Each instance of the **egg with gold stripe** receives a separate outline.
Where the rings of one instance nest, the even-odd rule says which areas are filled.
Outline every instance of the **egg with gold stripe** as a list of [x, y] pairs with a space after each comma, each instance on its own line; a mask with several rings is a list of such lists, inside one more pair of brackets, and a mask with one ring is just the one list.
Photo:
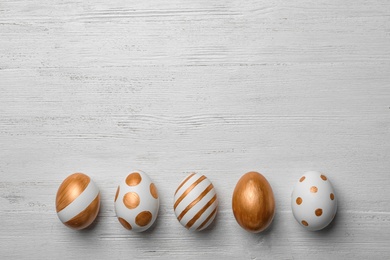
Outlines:
[[185, 227], [191, 231], [199, 231], [208, 227], [214, 220], [217, 212], [218, 202], [217, 195], [214, 186], [206, 176], [196, 173], [192, 173], [184, 179], [178, 187], [174, 195], [174, 212], [179, 222]]
[[59, 187], [56, 197], [56, 210], [59, 218], [66, 226], [77, 230], [86, 228], [93, 223], [98, 214], [100, 206], [100, 193], [98, 188], [89, 176], [82, 173], [74, 173], [66, 178]]
[[157, 218], [159, 209], [159, 195], [155, 185], [147, 174], [141, 171], [134, 171], [127, 175], [119, 185], [116, 192], [114, 201], [116, 214], [119, 221], [125, 229], [137, 232], [143, 232], [151, 227]]

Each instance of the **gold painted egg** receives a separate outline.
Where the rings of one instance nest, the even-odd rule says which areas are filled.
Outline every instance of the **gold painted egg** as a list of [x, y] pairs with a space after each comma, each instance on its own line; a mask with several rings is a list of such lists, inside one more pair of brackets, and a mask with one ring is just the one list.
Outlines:
[[141, 232], [145, 231], [151, 227], [157, 218], [159, 209], [159, 196], [157, 188], [149, 176], [145, 173], [141, 171], [134, 171], [127, 175], [118, 186], [114, 201], [115, 209], [118, 220], [125, 229], [137, 232]]
[[293, 214], [298, 223], [304, 228], [311, 231], [315, 231], [323, 229], [331, 223], [335, 216], [337, 211], [337, 198], [333, 187], [328, 177], [322, 173], [315, 171], [308, 171], [298, 180], [293, 190], [291, 201], [291, 205]]
[[191, 231], [200, 231], [206, 229], [214, 220], [217, 214], [218, 202], [216, 191], [210, 180], [204, 175], [196, 173], [192, 173], [183, 180], [177, 189], [174, 195], [174, 211], [177, 218], [181, 225]]
[[74, 173], [66, 178], [59, 187], [56, 197], [56, 210], [59, 218], [66, 226], [77, 230], [86, 228], [94, 221], [98, 214], [100, 206], [100, 193], [98, 188], [94, 182], [90, 178], [90, 177], [82, 173]]
[[232, 206], [233, 212], [236, 220], [241, 227], [249, 232], [256, 233], [264, 231], [272, 222], [275, 212], [275, 202], [272, 189], [266, 178], [258, 172], [248, 172], [241, 177], [237, 183], [234, 192], [233, 191]]

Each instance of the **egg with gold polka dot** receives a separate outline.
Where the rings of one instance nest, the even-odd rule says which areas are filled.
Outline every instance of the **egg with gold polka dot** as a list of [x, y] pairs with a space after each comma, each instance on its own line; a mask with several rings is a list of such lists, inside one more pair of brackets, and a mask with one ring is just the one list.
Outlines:
[[141, 171], [134, 171], [127, 175], [119, 185], [117, 188], [114, 201], [116, 214], [119, 222], [125, 229], [137, 232], [142, 232], [150, 228], [156, 220], [159, 209], [159, 198], [158, 191], [155, 185], [147, 174]]
[[100, 208], [100, 193], [98, 188], [89, 176], [82, 173], [74, 173], [66, 178], [59, 187], [56, 197], [56, 210], [59, 218], [67, 227], [78, 230], [83, 229], [91, 225], [97, 216]]
[[330, 224], [334, 218], [337, 210], [337, 197], [333, 187], [329, 179], [325, 174], [315, 171], [309, 171], [300, 177], [293, 190], [291, 198], [291, 205], [293, 214], [298, 223], [304, 228], [311, 231], [321, 230]]

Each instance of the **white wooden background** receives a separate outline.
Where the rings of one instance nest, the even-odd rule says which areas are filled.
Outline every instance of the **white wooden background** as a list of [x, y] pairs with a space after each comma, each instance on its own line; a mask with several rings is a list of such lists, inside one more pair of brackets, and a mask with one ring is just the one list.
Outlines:
[[[192, 259], [377, 259], [390, 257], [390, 0], [335, 0], [301, 1], [273, 0], [171, 0], [167, 1], [99, 0], [1, 0], [0, 8], [0, 259], [93, 259], [173, 258]], [[302, 230], [291, 214], [290, 197], [293, 186], [301, 174], [309, 169], [323, 171], [333, 182], [339, 201], [339, 213], [332, 225], [324, 231], [312, 233]], [[117, 184], [132, 169], [143, 169], [157, 184], [161, 199], [160, 215], [153, 230], [140, 234], [130, 232], [121, 227], [115, 216], [113, 201]], [[231, 210], [231, 195], [239, 177], [252, 169], [264, 174], [272, 185], [277, 203], [276, 216], [270, 229], [262, 234], [249, 234], [237, 226]], [[215, 224], [206, 232], [190, 233], [177, 222], [172, 209], [173, 193], [180, 180], [193, 171], [206, 174], [215, 185], [220, 198], [220, 209]], [[102, 198], [100, 215], [93, 227], [82, 232], [70, 231], [57, 220], [54, 202], [57, 188], [66, 176], [79, 171], [89, 174], [101, 189]]]

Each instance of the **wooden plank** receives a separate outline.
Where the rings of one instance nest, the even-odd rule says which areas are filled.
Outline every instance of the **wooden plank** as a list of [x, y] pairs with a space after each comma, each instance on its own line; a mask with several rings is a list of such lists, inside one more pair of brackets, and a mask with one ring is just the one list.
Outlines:
[[[91, 2], [78, 0], [39, 2], [5, 0], [0, 3], [0, 190], [0, 254], [1, 258], [30, 259], [112, 258], [261, 259], [384, 259], [390, 256], [390, 199], [388, 195], [390, 159], [390, 3], [386, 1], [265, 1], [120, 1], [110, 2], [99, 0]], [[160, 193], [161, 203], [160, 214], [154, 229], [142, 234], [131, 233], [121, 227], [115, 216], [113, 201], [117, 184], [131, 169], [143, 169], [154, 180]], [[335, 221], [325, 231], [310, 233], [298, 226], [291, 213], [290, 196], [294, 184], [302, 173], [311, 169], [325, 172], [332, 181], [339, 199], [339, 210]], [[235, 184], [241, 175], [250, 170], [262, 171], [272, 185], [277, 203], [277, 214], [271, 228], [263, 234], [252, 235], [240, 229], [231, 213], [231, 197]], [[93, 227], [83, 232], [70, 231], [57, 220], [54, 203], [57, 188], [67, 175], [77, 171], [85, 172], [95, 180], [102, 193], [102, 203], [99, 218]], [[213, 228], [200, 233], [188, 233], [177, 221], [173, 212], [173, 194], [181, 179], [193, 171], [206, 174], [215, 185], [220, 201], [220, 208]]]

